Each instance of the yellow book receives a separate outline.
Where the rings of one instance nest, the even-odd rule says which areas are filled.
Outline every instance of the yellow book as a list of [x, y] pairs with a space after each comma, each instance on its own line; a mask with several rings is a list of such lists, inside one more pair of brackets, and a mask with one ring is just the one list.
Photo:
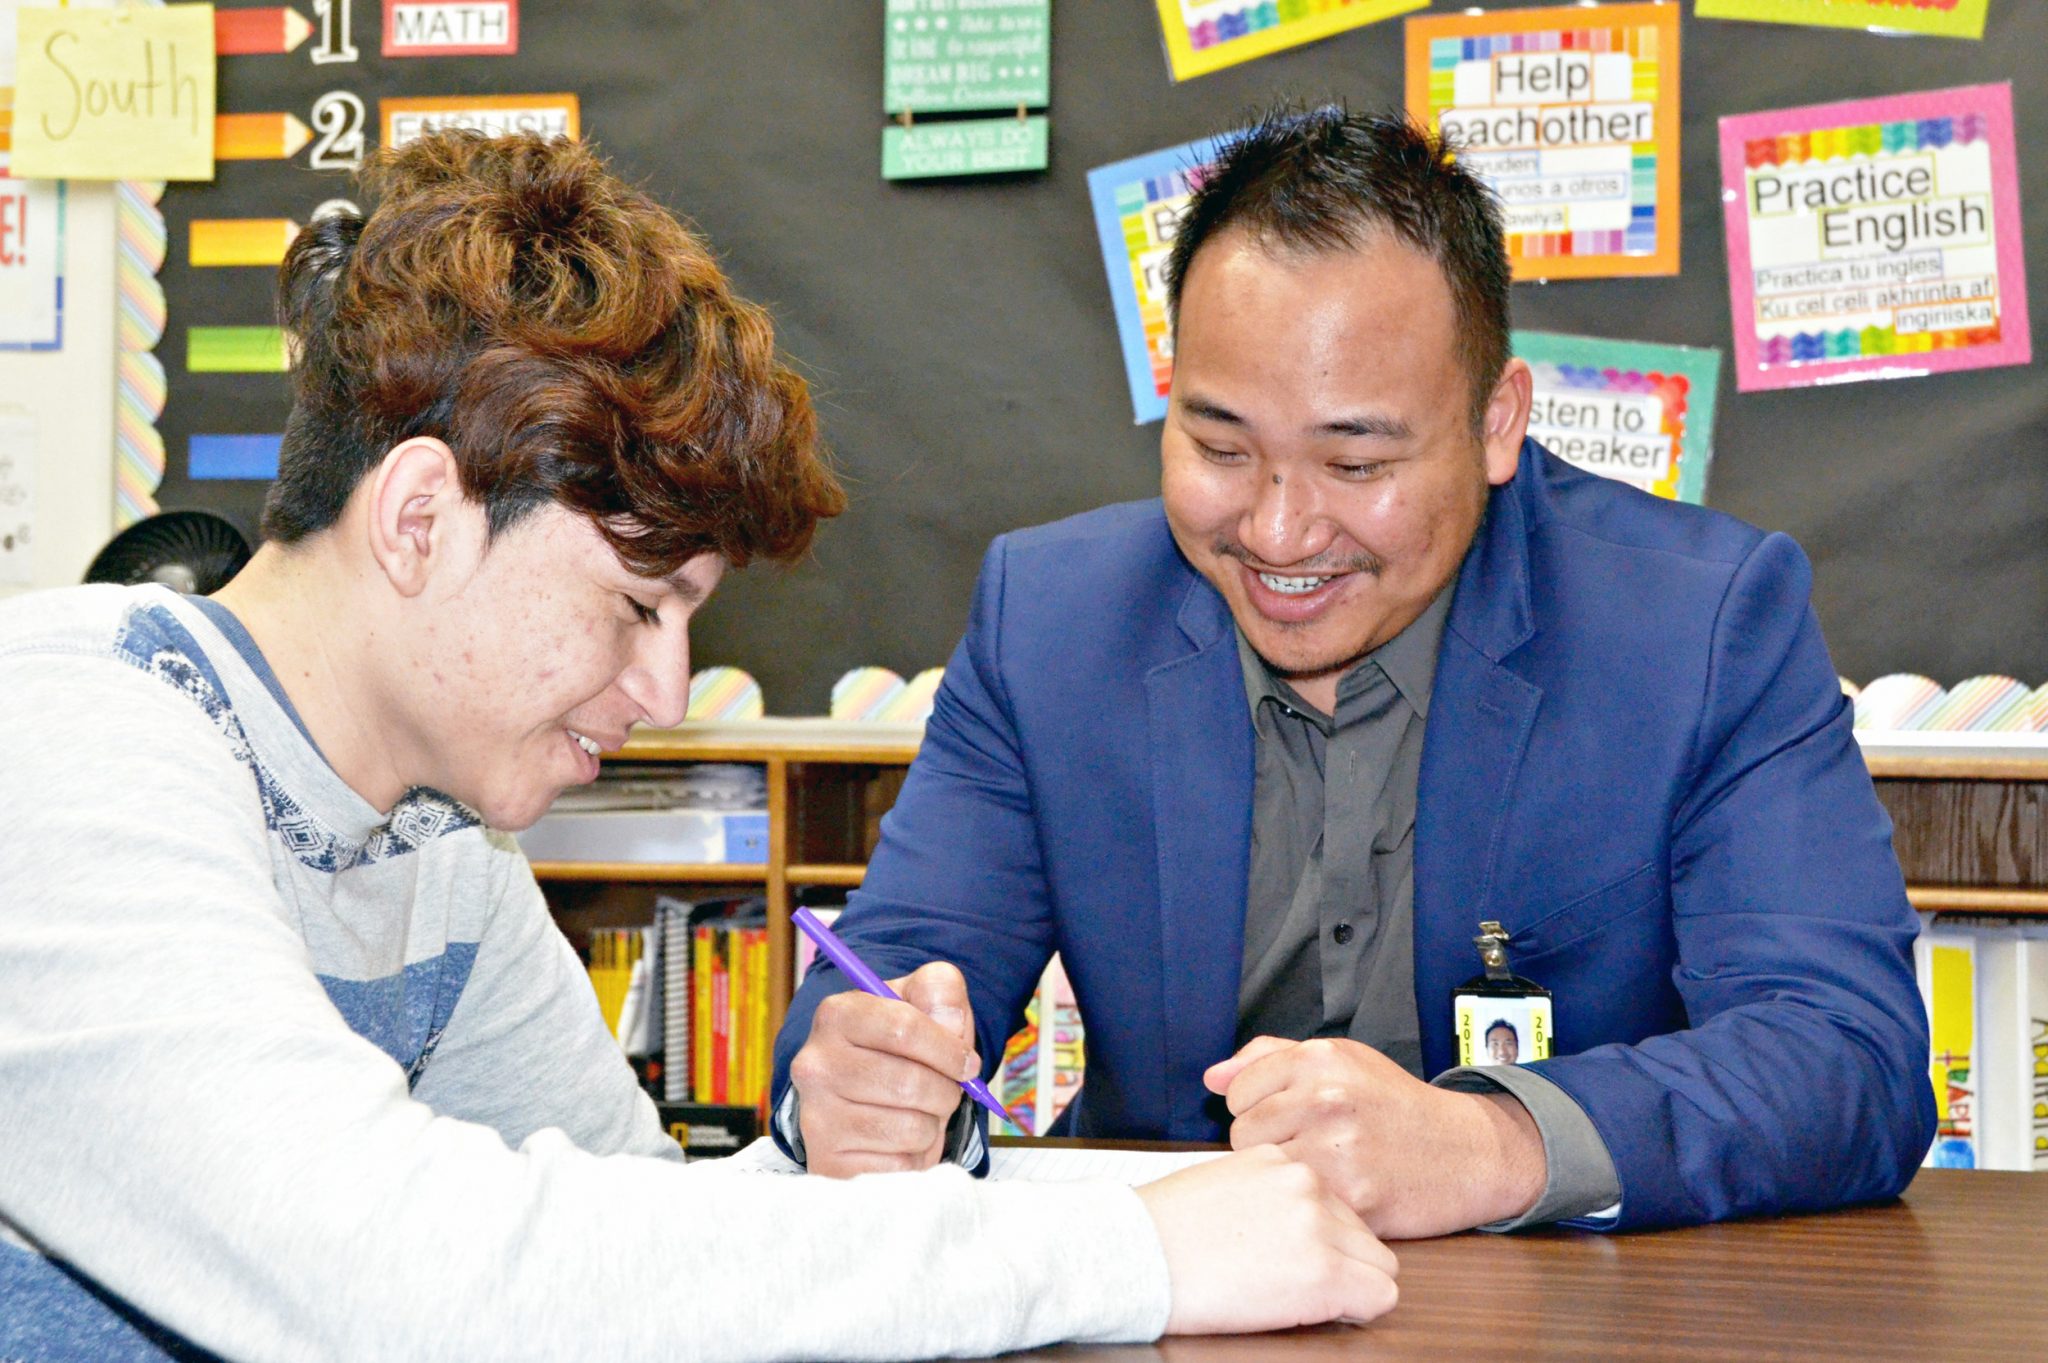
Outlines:
[[1915, 948], [1923, 1000], [1929, 1010], [1931, 1046], [1930, 1073], [1938, 1119], [1937, 1136], [1924, 1162], [1934, 1167], [1973, 1168], [1980, 1166], [1977, 1100], [1975, 943], [1970, 934], [1937, 927], [1924, 928]]
[[693, 964], [691, 994], [693, 1025], [691, 1068], [692, 1094], [696, 1102], [710, 1102], [712, 1097], [712, 1006], [713, 968], [711, 934], [710, 926], [700, 925], [693, 930]]

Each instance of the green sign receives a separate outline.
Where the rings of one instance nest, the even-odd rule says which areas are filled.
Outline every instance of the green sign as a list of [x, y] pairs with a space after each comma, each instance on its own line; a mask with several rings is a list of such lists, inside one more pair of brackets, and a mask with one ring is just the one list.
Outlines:
[[883, 134], [883, 177], [889, 180], [1045, 170], [1048, 162], [1048, 119], [1035, 115], [1022, 119], [1011, 117], [885, 127]]
[[1050, 0], [888, 0], [885, 22], [884, 112], [896, 114], [1045, 106], [1049, 101]]

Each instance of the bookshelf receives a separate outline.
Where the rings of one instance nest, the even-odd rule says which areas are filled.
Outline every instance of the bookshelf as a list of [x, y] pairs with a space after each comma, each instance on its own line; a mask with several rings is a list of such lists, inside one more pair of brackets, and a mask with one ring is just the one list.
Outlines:
[[634, 863], [541, 861], [532, 864], [557, 921], [574, 941], [592, 928], [645, 925], [657, 889], [686, 894], [722, 889], [763, 894], [769, 910], [769, 1036], [778, 1032], [792, 991], [791, 913], [797, 892], [808, 887], [857, 888], [877, 837], [880, 818], [892, 803], [922, 737], [922, 726], [791, 718], [730, 722], [688, 722], [674, 729], [637, 731], [605, 764], [712, 762], [748, 762], [765, 768], [769, 821], [765, 864]]

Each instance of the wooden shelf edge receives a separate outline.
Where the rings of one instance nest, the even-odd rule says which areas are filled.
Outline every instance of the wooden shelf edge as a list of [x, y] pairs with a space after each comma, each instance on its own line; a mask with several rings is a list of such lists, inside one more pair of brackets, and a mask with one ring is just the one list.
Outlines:
[[2048, 888], [1920, 885], [1908, 885], [1907, 890], [1909, 901], [1917, 910], [2048, 916]]
[[2048, 781], [2048, 759], [2017, 757], [1975, 757], [1966, 755], [1908, 754], [1866, 754], [1865, 759], [1870, 775], [1877, 780], [1962, 780], [2036, 782]]
[[864, 879], [866, 866], [858, 864], [817, 863], [813, 864], [790, 864], [786, 870], [787, 880], [792, 884], [828, 886], [858, 887]]
[[621, 750], [606, 757], [638, 761], [713, 761], [758, 762], [776, 758], [792, 763], [909, 765], [922, 740], [922, 725], [888, 724], [802, 718], [770, 719], [750, 721], [691, 722], [673, 729], [635, 731]]
[[766, 883], [769, 869], [765, 863], [692, 864], [537, 861], [530, 863], [536, 879], [544, 881], [603, 881], [720, 883]]

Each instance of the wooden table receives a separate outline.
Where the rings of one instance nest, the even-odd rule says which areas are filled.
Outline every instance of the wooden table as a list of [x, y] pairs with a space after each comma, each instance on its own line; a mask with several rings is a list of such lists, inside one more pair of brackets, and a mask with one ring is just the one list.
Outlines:
[[1461, 1359], [1779, 1359], [2048, 1360], [2048, 1175], [1931, 1170], [1922, 1172], [1901, 1201], [1831, 1213], [1615, 1236], [1565, 1231], [1462, 1236], [1399, 1245], [1402, 1301], [1390, 1315], [1367, 1327], [1333, 1326], [1261, 1336], [1169, 1339], [1153, 1347], [1058, 1347], [1014, 1356], [1051, 1360], [1168, 1360], [1172, 1363], [1299, 1363], [1306, 1360]]

